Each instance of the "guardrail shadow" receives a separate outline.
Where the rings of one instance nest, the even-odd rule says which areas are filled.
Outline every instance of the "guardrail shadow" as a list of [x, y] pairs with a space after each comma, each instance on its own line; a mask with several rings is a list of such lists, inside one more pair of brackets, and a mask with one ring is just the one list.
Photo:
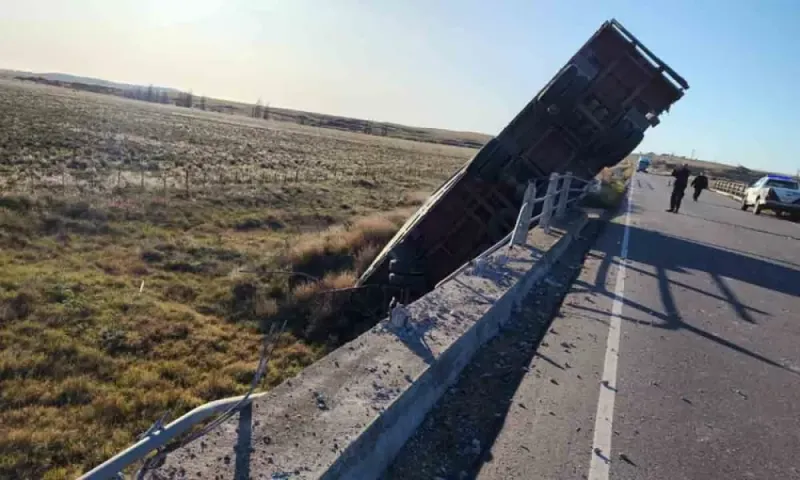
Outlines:
[[234, 479], [247, 479], [251, 478], [250, 465], [251, 461], [252, 441], [252, 403], [249, 403], [241, 409], [238, 415], [237, 442], [234, 448], [235, 458], [235, 470]]
[[[800, 237], [794, 236], [794, 235], [778, 233], [747, 226], [740, 223], [731, 223], [716, 219], [709, 218], [698, 215], [694, 215], [686, 212], [680, 212], [683, 215], [718, 224], [752, 231], [758, 233], [770, 235], [785, 238], [790, 238], [794, 240], [800, 241]], [[787, 221], [793, 223], [798, 223], [788, 219], [781, 218], [777, 220]]]
[[[653, 327], [671, 330], [686, 330], [742, 354], [795, 374], [800, 373], [780, 363], [685, 321], [675, 300], [672, 288], [678, 287], [698, 293], [729, 304], [739, 320], [752, 324], [758, 324], [752, 314], [769, 316], [768, 312], [744, 304], [738, 297], [726, 279], [742, 282], [796, 297], [800, 297], [800, 270], [732, 251], [689, 240], [635, 227], [629, 227], [631, 240], [627, 258], [633, 263], [652, 266], [656, 273], [628, 264], [626, 268], [641, 274], [656, 278], [663, 311], [656, 311], [629, 298], [622, 299], [624, 307], [621, 319], [637, 323], [644, 323], [634, 317], [623, 315], [626, 309], [637, 309], [662, 323], [650, 322]], [[582, 291], [616, 298], [615, 294], [606, 286], [615, 279], [609, 277], [610, 266], [617, 261], [619, 251], [609, 251], [600, 244], [591, 255], [602, 258], [594, 284], [581, 281], [574, 283]], [[668, 271], [686, 273], [690, 270], [707, 272], [719, 292], [708, 291], [668, 278]], [[610, 224], [608, 233], [614, 238], [622, 238], [623, 225]], [[572, 308], [597, 314], [610, 315], [607, 311], [573, 304]], [[620, 248], [613, 243], [614, 250]]]

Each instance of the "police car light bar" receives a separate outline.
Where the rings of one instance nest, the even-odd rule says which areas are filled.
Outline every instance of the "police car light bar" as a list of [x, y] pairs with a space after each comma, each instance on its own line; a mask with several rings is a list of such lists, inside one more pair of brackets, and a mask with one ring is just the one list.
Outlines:
[[768, 174], [767, 177], [771, 179], [780, 180], [790, 181], [794, 181], [795, 179], [791, 177], [783, 175]]

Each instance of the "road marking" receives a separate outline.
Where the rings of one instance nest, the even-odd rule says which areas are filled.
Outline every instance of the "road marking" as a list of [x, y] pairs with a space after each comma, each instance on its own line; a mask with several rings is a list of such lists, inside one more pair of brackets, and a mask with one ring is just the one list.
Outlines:
[[624, 225], [624, 230], [614, 293], [614, 299], [611, 310], [603, 373], [595, 419], [593, 445], [588, 480], [608, 480], [611, 460], [611, 446], [615, 397], [617, 389], [616, 385], [620, 338], [621, 316], [624, 299], [624, 288], [630, 229], [630, 219], [633, 191], [633, 181], [629, 187]]

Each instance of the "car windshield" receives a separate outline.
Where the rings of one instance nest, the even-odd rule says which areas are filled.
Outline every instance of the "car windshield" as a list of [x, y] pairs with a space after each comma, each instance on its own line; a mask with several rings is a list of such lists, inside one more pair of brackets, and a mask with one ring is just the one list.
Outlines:
[[766, 182], [765, 186], [786, 189], [791, 189], [796, 190], [800, 189], [798, 183], [790, 180], [774, 179], [770, 179]]

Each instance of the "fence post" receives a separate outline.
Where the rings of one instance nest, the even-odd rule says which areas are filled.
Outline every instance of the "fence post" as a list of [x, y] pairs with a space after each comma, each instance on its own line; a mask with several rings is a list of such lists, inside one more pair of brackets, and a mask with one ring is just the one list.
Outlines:
[[572, 179], [572, 172], [567, 172], [562, 178], [561, 185], [561, 191], [559, 197], [556, 215], [557, 219], [565, 216], [567, 204], [571, 187]]
[[511, 238], [511, 245], [521, 245], [525, 243], [530, 224], [531, 215], [533, 210], [533, 203], [536, 197], [536, 189], [535, 182], [530, 181], [526, 189], [523, 199], [523, 203], [520, 209], [518, 217]]
[[544, 200], [540, 224], [546, 233], [550, 233], [550, 223], [552, 216], [554, 205], [555, 196], [557, 192], [559, 176], [557, 173], [553, 172], [550, 176], [546, 194]]

